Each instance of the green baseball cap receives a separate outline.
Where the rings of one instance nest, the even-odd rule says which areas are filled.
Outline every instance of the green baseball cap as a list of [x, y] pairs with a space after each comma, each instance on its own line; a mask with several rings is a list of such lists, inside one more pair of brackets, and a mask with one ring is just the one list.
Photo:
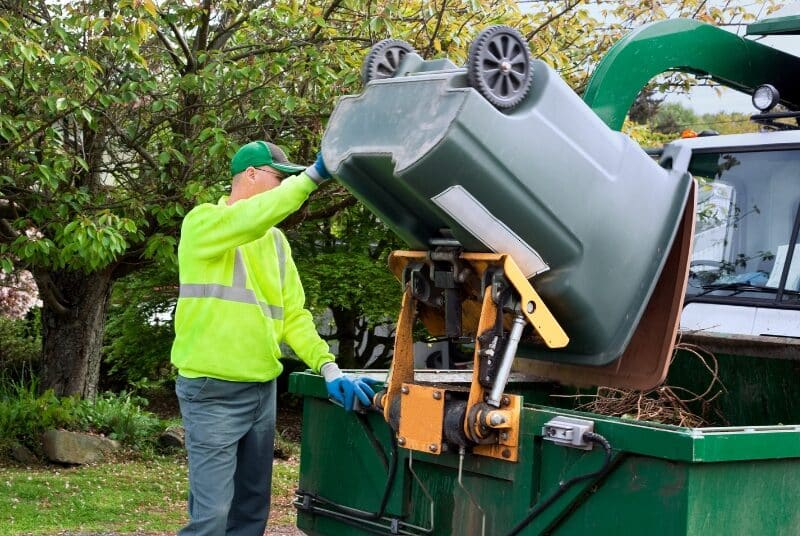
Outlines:
[[283, 151], [276, 145], [272, 143], [264, 141], [254, 141], [243, 146], [236, 152], [231, 161], [230, 167], [231, 175], [234, 176], [250, 167], [254, 167], [269, 166], [283, 173], [292, 174], [304, 170], [308, 166], [295, 164], [290, 162]]

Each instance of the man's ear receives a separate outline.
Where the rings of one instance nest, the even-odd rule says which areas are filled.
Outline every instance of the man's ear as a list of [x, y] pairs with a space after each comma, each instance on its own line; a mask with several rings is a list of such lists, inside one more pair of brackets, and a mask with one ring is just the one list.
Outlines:
[[254, 183], [255, 181], [255, 171], [256, 171], [254, 167], [251, 166], [246, 169], [245, 173], [247, 178], [250, 183]]

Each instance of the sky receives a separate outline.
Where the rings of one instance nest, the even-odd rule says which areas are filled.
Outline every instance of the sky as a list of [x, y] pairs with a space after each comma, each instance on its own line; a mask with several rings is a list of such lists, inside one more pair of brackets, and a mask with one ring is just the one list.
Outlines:
[[[724, 112], [758, 113], [751, 103], [751, 96], [728, 88], [720, 88], [722, 92], [719, 96], [713, 87], [696, 87], [687, 95], [669, 94], [664, 102], [677, 102], [699, 114]], [[800, 57], [800, 36], [769, 36], [758, 41], [761, 43], [781, 50]]]

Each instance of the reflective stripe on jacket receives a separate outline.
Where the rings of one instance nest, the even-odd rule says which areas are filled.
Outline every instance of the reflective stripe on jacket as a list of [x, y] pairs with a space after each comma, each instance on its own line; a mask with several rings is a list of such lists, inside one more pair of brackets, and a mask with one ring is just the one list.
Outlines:
[[170, 358], [183, 377], [205, 376], [233, 381], [268, 381], [280, 375], [280, 342], [286, 342], [311, 369], [318, 372], [321, 364], [333, 360], [327, 344], [319, 337], [310, 312], [304, 308], [305, 297], [289, 245], [282, 232], [274, 226], [300, 207], [317, 185], [303, 173], [286, 179], [276, 188], [230, 205], [222, 198], [218, 204], [202, 204], [190, 211], [184, 219], [178, 251], [180, 279], [180, 292], [175, 315], [175, 337]]

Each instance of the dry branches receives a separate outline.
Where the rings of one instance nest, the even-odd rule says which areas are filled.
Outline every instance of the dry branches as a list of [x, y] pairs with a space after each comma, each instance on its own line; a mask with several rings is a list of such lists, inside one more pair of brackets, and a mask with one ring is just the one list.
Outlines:
[[709, 375], [707, 387], [702, 393], [698, 394], [682, 387], [663, 385], [648, 391], [630, 391], [606, 387], [599, 387], [595, 395], [573, 395], [577, 399], [591, 398], [590, 401], [580, 404], [576, 409], [598, 414], [686, 427], [701, 427], [710, 425], [709, 416], [712, 412], [712, 402], [726, 390], [718, 378], [718, 363], [714, 354], [697, 346], [679, 342], [676, 346], [673, 361], [681, 349], [687, 355], [695, 356]]

